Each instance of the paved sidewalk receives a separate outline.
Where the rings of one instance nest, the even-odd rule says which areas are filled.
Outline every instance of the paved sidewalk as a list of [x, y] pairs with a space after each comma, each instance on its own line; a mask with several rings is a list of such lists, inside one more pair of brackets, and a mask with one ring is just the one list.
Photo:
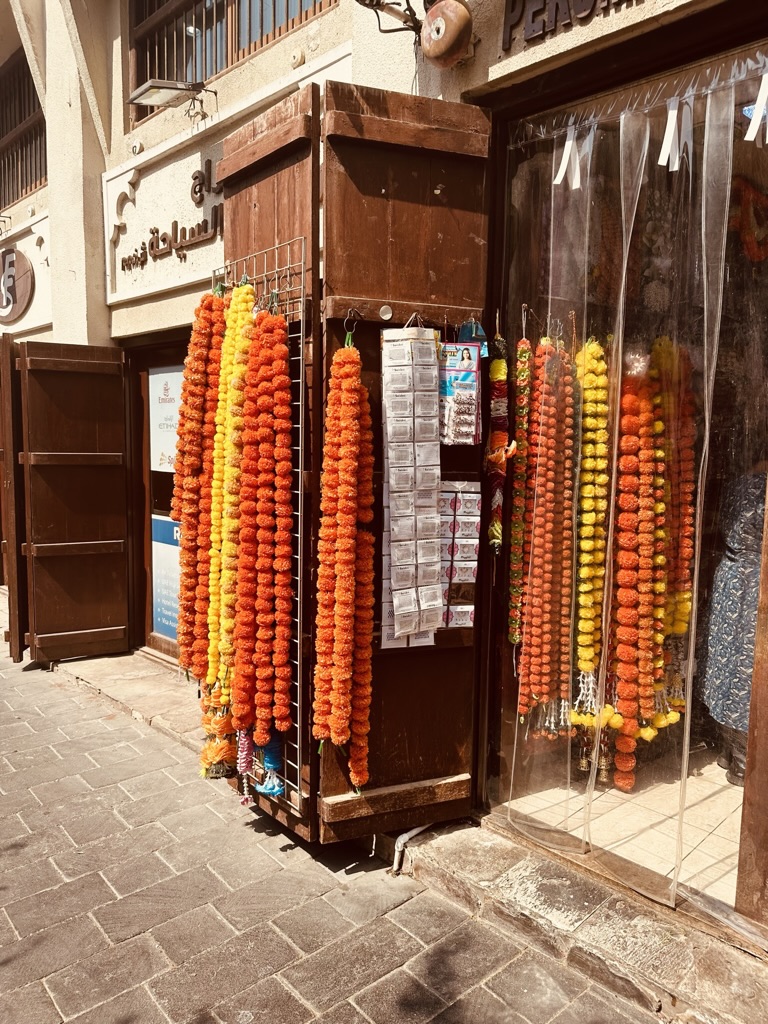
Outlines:
[[0, 1020], [5, 1024], [167, 1024], [300, 1024], [316, 1020], [329, 1024], [503, 1024], [642, 1024], [657, 1019], [612, 996], [577, 973], [408, 878], [391, 876], [384, 865], [349, 846], [308, 849], [267, 819], [242, 806], [227, 784], [201, 780], [194, 752], [62, 676], [1, 659], [0, 670]]

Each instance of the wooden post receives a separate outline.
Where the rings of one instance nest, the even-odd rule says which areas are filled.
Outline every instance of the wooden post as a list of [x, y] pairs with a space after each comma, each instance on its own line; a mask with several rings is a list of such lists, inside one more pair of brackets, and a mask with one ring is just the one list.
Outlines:
[[767, 500], [763, 536], [760, 583], [756, 630], [755, 651], [752, 684], [745, 782], [741, 829], [736, 900], [736, 911], [763, 924], [768, 924], [768, 816], [768, 745], [764, 742], [768, 731], [768, 504]]

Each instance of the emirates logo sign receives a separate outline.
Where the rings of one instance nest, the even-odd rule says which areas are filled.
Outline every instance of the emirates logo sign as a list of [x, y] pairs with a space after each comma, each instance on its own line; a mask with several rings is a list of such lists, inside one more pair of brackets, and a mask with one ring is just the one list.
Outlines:
[[24, 254], [14, 248], [0, 250], [0, 327], [14, 323], [23, 316], [30, 304], [34, 293], [34, 273], [30, 263]]

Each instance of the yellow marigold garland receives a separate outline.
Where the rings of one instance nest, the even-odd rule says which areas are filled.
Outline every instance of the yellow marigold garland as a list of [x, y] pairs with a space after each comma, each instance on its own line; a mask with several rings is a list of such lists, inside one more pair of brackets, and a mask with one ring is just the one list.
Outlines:
[[208, 622], [208, 665], [203, 698], [203, 725], [208, 736], [201, 755], [201, 774], [208, 775], [215, 766], [224, 765], [227, 770], [234, 767], [237, 757], [237, 747], [229, 708], [230, 700], [229, 686], [223, 687], [219, 678], [219, 648], [222, 602], [222, 553], [225, 461], [229, 386], [233, 371], [238, 332], [247, 323], [242, 312], [249, 301], [251, 311], [255, 295], [250, 284], [234, 288], [226, 317], [226, 328], [222, 347], [213, 454], [213, 467], [211, 489], [211, 517]]
[[250, 284], [235, 290], [230, 310], [234, 309], [234, 335], [231, 374], [227, 387], [224, 431], [224, 471], [222, 487], [220, 611], [218, 645], [218, 678], [222, 686], [222, 702], [226, 704], [229, 700], [231, 681], [227, 676], [234, 664], [233, 639], [237, 582], [237, 567], [240, 521], [240, 475], [241, 471], [244, 391], [251, 337], [252, 315], [256, 295]]
[[581, 387], [581, 457], [579, 479], [576, 660], [579, 673], [579, 692], [571, 714], [572, 724], [589, 727], [594, 726], [597, 696], [596, 674], [601, 655], [606, 541], [607, 500], [602, 490], [608, 486], [609, 451], [608, 446], [608, 376], [604, 350], [596, 338], [591, 337], [575, 357], [578, 381]]

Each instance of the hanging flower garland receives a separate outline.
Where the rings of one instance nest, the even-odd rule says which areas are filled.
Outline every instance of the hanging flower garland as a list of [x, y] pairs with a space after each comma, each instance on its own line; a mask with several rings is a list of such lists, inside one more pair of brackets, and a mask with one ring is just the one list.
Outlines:
[[488, 538], [491, 549], [496, 556], [501, 549], [502, 537], [503, 504], [507, 469], [507, 461], [515, 452], [515, 440], [510, 445], [509, 432], [508, 388], [508, 355], [507, 342], [500, 336], [498, 329], [490, 344], [490, 427], [485, 457], [485, 461], [490, 493], [490, 517], [488, 529]]
[[558, 548], [560, 557], [557, 577], [560, 590], [559, 609], [553, 605], [553, 613], [558, 619], [552, 626], [559, 631], [559, 706], [557, 710], [557, 721], [551, 723], [547, 734], [554, 739], [554, 729], [555, 723], [558, 735], [565, 735], [570, 732], [571, 688], [571, 631], [574, 560], [574, 471], [574, 403], [573, 370], [571, 357], [564, 347], [559, 352], [560, 365], [559, 369], [561, 400], [558, 422], [558, 464], [562, 473], [562, 487], [559, 494], [558, 520], [560, 541]]
[[[227, 454], [227, 413], [229, 405], [229, 386], [234, 370], [236, 350], [241, 331], [247, 326], [254, 299], [253, 289], [249, 284], [234, 288], [226, 317], [226, 327], [222, 348], [217, 409], [216, 413], [211, 490], [211, 513], [208, 624], [208, 664], [203, 696], [203, 725], [208, 736], [201, 755], [202, 774], [208, 775], [233, 769], [238, 759], [230, 708], [231, 690], [227, 676], [219, 677], [223, 596], [229, 611], [229, 579], [223, 577], [224, 558], [231, 559], [232, 551], [223, 547], [225, 524], [227, 529], [227, 542], [232, 543], [231, 524], [224, 521], [224, 504], [225, 461]], [[232, 573], [232, 563], [228, 560], [227, 570]]]
[[654, 404], [652, 387], [647, 377], [626, 376], [622, 385], [619, 454], [617, 466], [617, 503], [619, 516], [617, 537], [613, 639], [615, 645], [616, 711], [621, 720], [619, 730], [625, 739], [616, 745], [614, 783], [618, 789], [628, 793], [635, 787], [636, 738], [641, 735], [640, 720], [649, 711], [648, 692], [653, 692], [654, 599], [653, 575], [654, 537], [658, 503], [654, 494], [654, 482], [656, 453], [654, 434]]
[[358, 788], [368, 782], [368, 748], [374, 596], [374, 536], [368, 528], [373, 518], [373, 431], [368, 394], [361, 382], [361, 360], [349, 334], [346, 345], [335, 353], [332, 363], [326, 418], [321, 497], [321, 523], [318, 548], [318, 599], [314, 686], [313, 735], [320, 740], [331, 739], [338, 747], [350, 741], [350, 780]]
[[350, 726], [350, 781], [359, 789], [369, 781], [368, 760], [368, 741], [372, 683], [372, 658], [375, 596], [374, 591], [374, 568], [375, 540], [370, 528], [374, 514], [373, 472], [375, 462], [373, 428], [368, 391], [361, 383], [360, 390], [360, 446], [357, 505], [357, 521], [355, 587], [355, 647], [353, 665]]
[[207, 381], [202, 428], [202, 468], [200, 483], [197, 543], [197, 579], [192, 666], [192, 671], [196, 679], [203, 680], [207, 677], [208, 659], [208, 618], [211, 530], [211, 490], [213, 475], [214, 440], [216, 431], [216, 417], [222, 345], [226, 326], [226, 311], [229, 305], [229, 296], [223, 297], [215, 295], [212, 306], [212, 335], [206, 370]]
[[292, 727], [291, 704], [292, 671], [290, 661], [294, 596], [292, 580], [293, 534], [294, 509], [293, 505], [292, 416], [292, 400], [287, 325], [283, 316], [269, 316], [265, 323], [265, 331], [272, 334], [272, 378], [274, 399], [275, 463], [275, 546], [274, 575], [275, 605], [275, 635], [273, 647], [273, 661], [275, 674], [273, 710], [274, 726], [280, 732], [286, 732]]
[[581, 451], [580, 455], [578, 537], [579, 542], [577, 578], [576, 661], [579, 674], [579, 690], [571, 717], [573, 724], [591, 729], [594, 725], [597, 706], [597, 673], [602, 647], [602, 627], [604, 596], [604, 568], [606, 545], [607, 502], [594, 490], [608, 485], [608, 374], [603, 346], [591, 337], [576, 356], [577, 375], [581, 388]]
[[681, 667], [686, 659], [683, 639], [688, 631], [692, 606], [693, 569], [695, 529], [695, 480], [696, 406], [691, 383], [692, 367], [689, 353], [666, 337], [656, 338], [652, 352], [652, 364], [660, 380], [661, 400], [668, 429], [665, 448], [668, 468], [666, 494], [668, 514], [666, 551], [668, 576], [664, 628], [666, 647], [658, 665], [665, 675], [663, 688], [657, 681], [657, 726], [674, 724], [685, 709], [684, 681]]
[[317, 599], [313, 715], [313, 736], [321, 742], [330, 738], [330, 725], [334, 630], [335, 588], [335, 554], [337, 530], [338, 495], [338, 474], [342, 356], [344, 349], [339, 349], [332, 363], [326, 413], [321, 490], [321, 520], [318, 537]]
[[257, 518], [258, 514], [259, 450], [261, 440], [271, 438], [271, 430], [262, 431], [259, 424], [258, 394], [260, 365], [263, 355], [262, 340], [258, 322], [251, 330], [251, 345], [246, 375], [243, 408], [243, 442], [240, 485], [240, 522], [235, 619], [233, 638], [236, 652], [232, 683], [232, 711], [233, 725], [239, 734], [239, 767], [242, 775], [250, 771], [252, 760], [247, 753], [253, 748], [244, 735], [250, 736], [255, 717], [256, 668], [254, 661], [256, 629], [258, 534]]
[[236, 596], [240, 515], [240, 475], [241, 471], [244, 392], [251, 338], [252, 315], [255, 298], [253, 287], [247, 283], [232, 300], [236, 309], [231, 376], [227, 387], [224, 446], [224, 471], [222, 487], [220, 614], [218, 645], [218, 678], [223, 690], [222, 702], [227, 703], [231, 690], [230, 670], [234, 667], [233, 638]]
[[205, 294], [195, 312], [195, 321], [185, 362], [180, 406], [171, 518], [181, 523], [179, 553], [180, 573], [177, 634], [180, 667], [188, 671], [192, 664], [194, 637], [196, 588], [198, 583], [197, 568], [197, 538], [202, 466], [203, 439], [202, 428], [205, 401], [207, 361], [213, 333], [213, 294]]
[[335, 588], [334, 635], [330, 727], [332, 742], [337, 745], [345, 745], [350, 737], [351, 693], [354, 652], [356, 536], [357, 532], [358, 466], [360, 455], [360, 385], [361, 362], [358, 350], [352, 347], [345, 349], [352, 356], [347, 362], [341, 388], [338, 502], [335, 569]]
[[524, 584], [524, 551], [528, 441], [529, 416], [531, 395], [531, 343], [524, 338], [517, 343], [515, 402], [515, 438], [516, 450], [513, 456], [512, 510], [510, 532], [510, 562], [509, 641], [513, 644], [520, 643], [522, 636], [522, 615]]
[[256, 379], [257, 429], [258, 445], [256, 515], [257, 537], [256, 568], [257, 574], [256, 607], [256, 632], [254, 650], [254, 662], [256, 670], [254, 741], [260, 748], [269, 744], [271, 734], [275, 671], [274, 664], [275, 614], [274, 600], [275, 522], [275, 459], [274, 384], [272, 335], [265, 330], [266, 310], [257, 314], [255, 329], [258, 339], [258, 350]]
[[518, 712], [523, 717], [540, 703], [541, 695], [540, 691], [544, 637], [544, 605], [543, 586], [545, 569], [544, 565], [545, 521], [543, 507], [543, 496], [546, 484], [547, 460], [547, 440], [543, 432], [544, 401], [547, 388], [547, 361], [552, 351], [550, 339], [541, 340], [536, 350], [528, 428], [526, 478], [525, 527], [523, 543], [522, 643], [518, 673], [519, 683]]

